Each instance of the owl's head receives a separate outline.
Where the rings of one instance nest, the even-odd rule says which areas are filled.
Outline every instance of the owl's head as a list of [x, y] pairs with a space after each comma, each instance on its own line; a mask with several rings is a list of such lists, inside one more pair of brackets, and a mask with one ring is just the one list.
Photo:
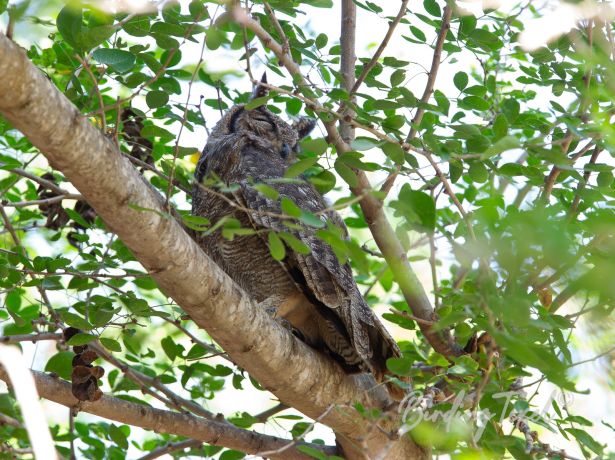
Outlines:
[[[234, 133], [251, 135], [271, 145], [272, 149], [277, 152], [285, 159], [289, 158], [300, 151], [298, 142], [312, 131], [316, 124], [316, 120], [305, 117], [301, 117], [290, 124], [286, 123], [283, 119], [273, 113], [264, 105], [248, 110], [245, 105], [237, 105], [232, 107], [214, 129], [213, 135], [220, 134], [230, 134]], [[267, 96], [269, 91], [267, 86], [266, 72], [261, 79], [261, 83], [254, 88], [250, 100]], [[224, 130], [218, 134], [218, 130]]]

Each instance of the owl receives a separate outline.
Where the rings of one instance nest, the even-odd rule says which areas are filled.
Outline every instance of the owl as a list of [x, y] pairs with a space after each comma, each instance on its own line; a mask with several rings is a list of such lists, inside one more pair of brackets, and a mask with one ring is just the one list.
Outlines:
[[[214, 261], [260, 305], [287, 321], [298, 336], [312, 347], [331, 356], [349, 373], [370, 372], [381, 382], [387, 372], [386, 359], [400, 356], [399, 348], [361, 295], [348, 263], [340, 261], [330, 246], [316, 235], [317, 229], [289, 219], [282, 210], [281, 200], [290, 199], [300, 208], [321, 218], [323, 225], [336, 226], [347, 237], [347, 230], [340, 216], [328, 208], [324, 199], [311, 183], [300, 177], [298, 181], [283, 180], [284, 174], [296, 157], [299, 140], [308, 135], [315, 126], [315, 120], [301, 118], [290, 125], [264, 106], [252, 109], [240, 104], [231, 107], [213, 129], [197, 164], [193, 194], [192, 214], [208, 218], [213, 228], [196, 236], [197, 242]], [[308, 251], [298, 251], [287, 245], [283, 261], [275, 260], [271, 255], [268, 236], [270, 232], [284, 232], [299, 240]], [[215, 229], [215, 223], [232, 218], [244, 228], [253, 230], [230, 239], [224, 237], [220, 228]], [[267, 96], [267, 88], [257, 84], [251, 99]], [[260, 193], [258, 184], [268, 184], [270, 193]], [[266, 84], [265, 74], [261, 81]]]

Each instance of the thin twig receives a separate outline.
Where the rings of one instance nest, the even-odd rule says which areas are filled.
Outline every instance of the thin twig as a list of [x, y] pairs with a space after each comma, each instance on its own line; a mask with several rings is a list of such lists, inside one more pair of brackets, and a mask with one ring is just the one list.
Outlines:
[[168, 454], [190, 448], [200, 447], [204, 442], [192, 439], [187, 440], [181, 441], [173, 443], [169, 443], [155, 449], [143, 456], [142, 456], [137, 460], [153, 460]]
[[66, 195], [71, 193], [63, 189], [53, 182], [36, 175], [20, 168], [16, 168], [9, 170], [9, 172], [27, 178], [60, 195]]
[[289, 41], [282, 27], [273, 10], [267, 1], [263, 0], [263, 4], [266, 12], [270, 20], [273, 24], [282, 42], [282, 47], [286, 54], [288, 54], [290, 49], [289, 45]]
[[289, 408], [290, 407], [282, 403], [279, 403], [271, 408], [264, 411], [254, 416], [257, 421], [261, 423], [265, 423], [272, 416], [276, 414]]
[[[587, 184], [589, 180], [591, 174], [591, 170], [587, 169], [584, 173], [582, 178], [577, 187], [573, 201], [570, 208], [568, 212], [568, 217], [571, 221], [575, 217], [578, 211], [578, 207], [581, 199], [581, 195]], [[596, 146], [592, 154], [588, 163], [590, 165], [594, 165], [596, 162], [598, 157], [603, 150], [598, 146]]]
[[179, 144], [181, 136], [187, 120], [188, 110], [192, 89], [197, 73], [203, 61], [203, 57], [206, 44], [205, 36], [203, 36], [199, 59], [192, 73], [188, 88], [186, 100], [178, 134], [177, 133], [175, 144], [173, 151], [173, 155], [170, 173], [170, 177], [167, 188], [165, 205], [170, 213], [170, 200], [175, 172], [177, 158], [179, 153]]
[[[452, 12], [452, 8], [448, 5], [443, 9], [442, 23], [435, 43], [431, 67], [428, 75], [428, 79], [419, 105], [411, 124], [410, 132], [406, 139], [406, 143], [410, 143], [415, 137], [425, 112], [425, 107], [429, 100], [434, 90], [435, 83], [441, 60], [442, 49], [448, 32], [450, 28], [450, 24]], [[395, 169], [385, 181], [381, 189], [385, 194], [389, 193], [401, 169], [401, 165], [397, 165]]]
[[382, 41], [374, 54], [368, 63], [363, 68], [359, 76], [349, 92], [349, 95], [354, 95], [369, 73], [376, 64], [389, 42], [397, 26], [406, 13], [407, 5], [409, 0], [403, 0], [399, 11], [394, 19], [389, 23], [389, 27]]
[[2, 202], [5, 207], [19, 208], [24, 207], [46, 205], [64, 201], [65, 200], [71, 200], [84, 201], [84, 197], [80, 194], [67, 194], [54, 196], [50, 198], [37, 200], [28, 201], [12, 202]]
[[[97, 99], [98, 97], [99, 107], [102, 109], [104, 106], [104, 102], [99, 88], [98, 81], [94, 75], [87, 60], [80, 57], [79, 54], [75, 53], [74, 56], [80, 63], [86, 71], [88, 75], [92, 81]], [[106, 117], [106, 113], [107, 112], [103, 111], [99, 113], [101, 121], [101, 129], [103, 133], [107, 133]]]
[[[560, 174], [562, 169], [555, 165], [554, 165], [549, 174], [546, 178], [543, 192], [540, 198], [544, 203], [548, 202], [556, 181]], [[584, 88], [585, 94], [581, 94], [581, 102], [577, 113], [577, 117], [582, 118], [591, 101], [588, 93], [592, 77], [592, 72], [589, 68], [583, 76]], [[568, 128], [561, 145], [562, 153], [566, 155], [575, 136], [572, 129]], [[594, 22], [590, 19], [587, 26], [588, 48], [591, 51], [593, 40], [593, 32]]]
[[428, 326], [432, 326], [436, 325], [436, 322], [423, 319], [416, 316], [407, 312], [398, 310], [391, 308], [389, 311], [394, 314], [400, 315], [412, 320], [420, 324], [423, 324]]
[[584, 360], [576, 362], [570, 365], [569, 368], [595, 361], [605, 356], [612, 355], [615, 350], [615, 346], [614, 346], [599, 354], [591, 358]]
[[328, 415], [335, 406], [330, 404], [323, 413], [318, 417], [298, 436], [286, 445], [278, 449], [274, 450], [260, 452], [254, 455], [256, 456], [267, 457], [280, 454], [285, 451], [294, 446], [305, 438], [306, 435], [313, 430], [314, 426]]
[[[172, 407], [177, 408], [183, 408], [195, 414], [211, 420], [217, 419], [215, 414], [205, 409], [194, 401], [185, 399], [176, 394], [170, 390], [157, 379], [144, 374], [132, 368], [116, 358], [97, 342], [90, 342], [89, 345], [102, 358], [119, 369], [129, 378], [143, 387], [152, 387], [159, 391], [167, 397], [172, 403]], [[163, 401], [166, 405], [169, 402]]]

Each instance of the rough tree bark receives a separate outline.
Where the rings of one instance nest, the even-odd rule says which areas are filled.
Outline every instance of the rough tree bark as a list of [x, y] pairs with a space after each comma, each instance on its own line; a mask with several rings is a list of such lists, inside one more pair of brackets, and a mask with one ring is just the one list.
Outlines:
[[[224, 348], [228, 355], [282, 401], [315, 419], [325, 414], [320, 421], [334, 429], [339, 436], [348, 440], [346, 446], [358, 446], [357, 450], [346, 454], [352, 458], [376, 455], [386, 449], [386, 458], [397, 459], [427, 458], [427, 453], [405, 436], [392, 442], [381, 430], [366, 422], [349, 404], [357, 400], [368, 406], [378, 403], [360, 384], [360, 379], [347, 375], [333, 361], [309, 348], [276, 323], [261, 309], [209, 259], [175, 220], [164, 217], [163, 200], [122, 155], [115, 144], [92, 125], [52, 84], [27, 58], [24, 51], [0, 33], [0, 73], [3, 77], [0, 93], [0, 113], [27, 137], [47, 158], [51, 166], [61, 171], [83, 195], [109, 228], [117, 234], [156, 281], [161, 290], [179, 305]], [[394, 424], [382, 428], [393, 429]]]

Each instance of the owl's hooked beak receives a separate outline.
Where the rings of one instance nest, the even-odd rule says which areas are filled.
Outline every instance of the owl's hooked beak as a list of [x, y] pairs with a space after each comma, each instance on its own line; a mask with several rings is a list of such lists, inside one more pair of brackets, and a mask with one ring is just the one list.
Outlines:
[[287, 159], [289, 155], [291, 150], [288, 144], [286, 143], [284, 143], [280, 152], [281, 155], [283, 159]]

